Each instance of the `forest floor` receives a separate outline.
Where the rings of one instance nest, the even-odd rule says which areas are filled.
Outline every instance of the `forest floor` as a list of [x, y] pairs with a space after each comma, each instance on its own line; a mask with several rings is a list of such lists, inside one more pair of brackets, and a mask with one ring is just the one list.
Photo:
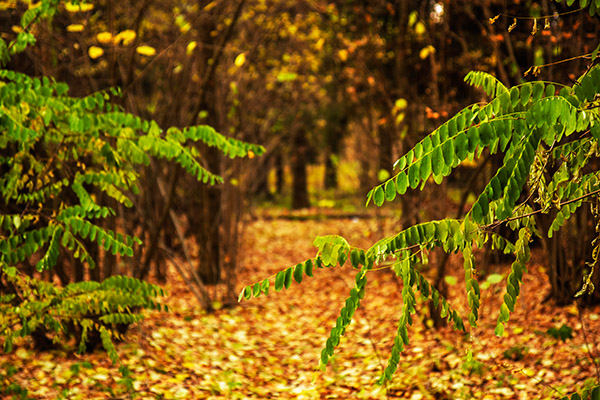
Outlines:
[[[25, 343], [11, 353], [0, 357], [0, 380], [15, 383], [28, 390], [28, 398], [39, 399], [59, 398], [78, 399], [132, 398], [153, 399], [268, 399], [543, 399], [558, 398], [597, 380], [600, 357], [600, 308], [579, 310], [575, 305], [561, 308], [542, 302], [549, 289], [541, 256], [535, 251], [516, 308], [502, 338], [494, 336], [494, 328], [505, 287], [504, 282], [483, 284], [479, 326], [466, 335], [448, 328], [430, 329], [428, 304], [419, 302], [413, 325], [409, 331], [410, 343], [401, 355], [399, 367], [391, 382], [382, 387], [376, 383], [386, 365], [401, 309], [401, 282], [389, 271], [370, 272], [365, 298], [327, 368], [323, 373], [317, 369], [320, 352], [354, 282], [354, 272], [350, 267], [316, 270], [314, 276], [281, 292], [243, 302], [235, 308], [223, 308], [210, 315], [202, 311], [174, 270], [167, 282], [169, 313], [152, 312], [138, 327], [130, 329], [127, 342], [117, 345], [121, 359], [132, 373], [125, 381], [101, 351], [79, 356], [68, 350], [36, 353]], [[341, 234], [353, 245], [367, 247], [397, 225], [395, 218], [317, 218], [310, 213], [304, 218], [258, 215], [245, 226], [242, 263], [238, 283], [239, 289], [316, 255], [312, 242], [316, 235]], [[447, 279], [450, 303], [459, 311], [467, 309], [461, 257], [452, 256]], [[548, 329], [572, 328], [572, 338], [563, 341], [548, 334]], [[487, 274], [507, 275], [507, 265], [487, 266]]]

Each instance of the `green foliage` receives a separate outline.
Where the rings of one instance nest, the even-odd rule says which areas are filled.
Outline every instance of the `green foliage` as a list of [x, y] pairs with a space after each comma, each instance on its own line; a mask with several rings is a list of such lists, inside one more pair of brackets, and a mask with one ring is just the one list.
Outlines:
[[10, 296], [4, 296], [0, 304], [0, 333], [4, 339], [4, 352], [12, 351], [14, 338], [27, 336], [38, 330], [51, 335], [54, 343], [66, 343], [69, 335], [78, 336], [80, 352], [84, 352], [91, 343], [92, 347], [101, 343], [112, 362], [117, 363], [118, 357], [112, 339], [121, 337], [119, 329], [142, 320], [144, 316], [138, 311], [144, 309], [163, 309], [157, 298], [164, 295], [163, 290], [157, 286], [132, 278], [120, 276], [109, 277], [101, 283], [88, 281], [73, 283], [61, 288], [44, 281], [31, 278], [19, 273], [6, 280], [16, 291]]
[[[498, 314], [495, 334], [503, 337], [505, 327], [515, 309], [530, 256], [530, 244], [535, 234], [552, 237], [586, 201], [597, 202], [600, 191], [596, 160], [599, 154], [600, 126], [600, 68], [597, 64], [598, 46], [593, 52], [590, 68], [570, 86], [542, 81], [527, 82], [509, 88], [488, 73], [476, 71], [466, 75], [465, 82], [485, 91], [490, 101], [465, 107], [424, 138], [395, 162], [393, 174], [388, 177], [380, 176], [381, 183], [368, 192], [366, 202], [380, 206], [404, 194], [410, 189], [422, 188], [432, 181], [439, 184], [466, 160], [484, 167], [481, 155], [500, 154], [504, 157], [501, 166], [495, 170], [464, 218], [424, 222], [382, 239], [367, 249], [355, 248], [338, 236], [321, 237], [316, 239], [317, 258], [307, 261], [312, 265], [317, 260], [319, 266], [343, 266], [347, 259], [356, 273], [356, 284], [345, 303], [321, 353], [321, 366], [327, 364], [365, 294], [366, 276], [372, 271], [390, 267], [402, 280], [402, 309], [388, 364], [380, 381], [389, 380], [398, 367], [400, 351], [409, 343], [408, 330], [415, 312], [417, 291], [434, 305], [457, 329], [466, 330], [462, 318], [418, 270], [418, 264], [426, 262], [428, 251], [434, 248], [462, 255], [466, 295], [469, 307], [465, 317], [474, 328], [479, 318], [480, 294], [474, 252], [489, 242], [494, 249], [515, 255], [505, 282], [506, 288]], [[301, 278], [306, 264], [301, 263], [274, 275], [276, 291], [289, 286], [293, 277]], [[244, 287], [239, 298], [249, 299], [267, 291], [260, 289], [269, 286], [269, 278], [261, 283]], [[495, 228], [503, 224], [518, 234], [514, 244], [497, 234]], [[599, 0], [581, 0], [577, 4], [594, 16], [600, 6]], [[595, 387], [581, 395], [573, 394], [570, 399], [600, 398], [600, 388]], [[535, 214], [548, 214], [551, 223], [544, 227], [536, 226]], [[584, 280], [584, 287], [578, 295], [594, 291], [590, 273]], [[600, 251], [600, 240], [593, 241], [592, 272]], [[486, 285], [499, 284], [502, 277], [496, 274]], [[513, 354], [509, 357], [523, 357], [521, 349]], [[467, 362], [469, 371], [473, 371], [477, 364]], [[575, 0], [567, 0], [568, 7], [574, 4]], [[568, 334], [564, 329], [557, 337]], [[594, 217], [599, 214], [595, 205]]]
[[[68, 253], [82, 264], [95, 269], [96, 261], [91, 250], [96, 247], [117, 256], [128, 257], [134, 255], [134, 246], [142, 243], [136, 236], [106, 228], [103, 220], [116, 214], [115, 205], [132, 208], [134, 196], [138, 193], [139, 169], [155, 158], [176, 163], [198, 180], [211, 185], [221, 183], [223, 179], [204, 168], [196, 143], [204, 143], [231, 158], [264, 153], [263, 147], [225, 137], [208, 126], [161, 129], [155, 121], [146, 120], [126, 112], [110, 101], [121, 93], [118, 89], [100, 91], [81, 98], [68, 96], [69, 87], [48, 77], [36, 78], [12, 70], [0, 69], [0, 197], [4, 207], [0, 218], [0, 309], [0, 334], [4, 339], [4, 351], [10, 351], [14, 338], [26, 336], [38, 330], [53, 335], [53, 340], [62, 343], [66, 336], [74, 333], [79, 336], [79, 349], [84, 350], [92, 335], [105, 348], [112, 362], [119, 360], [112, 339], [117, 336], [114, 326], [126, 326], [142, 319], [139, 310], [146, 308], [161, 309], [155, 298], [163, 293], [159, 288], [131, 278], [113, 276], [102, 282], [78, 282], [62, 288], [24, 275], [20, 272], [21, 265], [32, 263], [40, 273], [64, 262], [64, 255]], [[37, 20], [54, 17], [59, 1], [43, 0], [24, 13], [21, 22], [22, 31], [8, 45], [0, 38], [0, 61], [4, 62], [36, 41], [29, 30]]]
[[[479, 315], [480, 293], [473, 250], [491, 241], [494, 248], [516, 256], [506, 281], [506, 289], [495, 329], [496, 335], [501, 336], [517, 301], [530, 253], [529, 244], [534, 234], [545, 234], [551, 237], [586, 199], [598, 195], [598, 171], [589, 172], [589, 162], [599, 155], [600, 123], [598, 96], [600, 92], [600, 66], [594, 65], [571, 87], [564, 86], [557, 92], [555, 84], [539, 81], [525, 83], [508, 89], [490, 74], [474, 71], [464, 78], [468, 83], [484, 89], [491, 98], [489, 102], [466, 107], [418, 143], [395, 163], [395, 174], [371, 190], [367, 196], [367, 205], [371, 200], [378, 206], [432, 180], [438, 184], [465, 160], [477, 162], [484, 151], [490, 154], [502, 152], [504, 160], [463, 219], [447, 219], [422, 223], [380, 240], [366, 250], [351, 247], [343, 238], [333, 236], [317, 238], [318, 261], [326, 266], [343, 265], [348, 258], [352, 267], [359, 270], [356, 276], [357, 285], [346, 302], [322, 352], [321, 364], [327, 363], [364, 295], [364, 285], [359, 285], [371, 270], [390, 267], [401, 277], [403, 306], [388, 365], [380, 382], [390, 379], [398, 365], [400, 352], [409, 342], [408, 330], [415, 310], [417, 289], [424, 299], [430, 299], [457, 329], [466, 330], [461, 317], [416, 268], [432, 248], [438, 247], [449, 253], [461, 253], [464, 261], [465, 290], [469, 305], [468, 322], [475, 328]], [[510, 229], [518, 232], [518, 238], [514, 244], [492, 231], [500, 224], [507, 224]], [[540, 232], [533, 217], [538, 212], [555, 216], [547, 232]], [[293, 269], [289, 268], [275, 276], [276, 290], [288, 282]], [[536, 210], [521, 199], [526, 187], [535, 196]], [[248, 300], [252, 293], [249, 285], [242, 292]], [[594, 241], [594, 255], [598, 254], [598, 241]]]
[[572, 339], [573, 337], [573, 329], [567, 325], [564, 324], [557, 328], [555, 327], [550, 328], [547, 330], [547, 334], [555, 339], [559, 339], [564, 342], [568, 339]]
[[504, 351], [503, 354], [504, 358], [515, 361], [519, 361], [523, 360], [525, 356], [529, 349], [527, 346], [521, 345], [516, 345], [509, 348], [510, 349]]
[[563, 400], [588, 400], [586, 399], [595, 400], [600, 400], [600, 387], [600, 386], [596, 386], [598, 385], [583, 389], [580, 394], [576, 392], [571, 395], [571, 397], [565, 396], [560, 399]]
[[18, 399], [27, 400], [32, 398], [28, 396], [28, 390], [24, 388], [18, 383], [13, 381], [13, 376], [17, 373], [17, 369], [14, 366], [7, 363], [3, 363], [0, 367], [0, 392], [8, 396], [12, 399]]

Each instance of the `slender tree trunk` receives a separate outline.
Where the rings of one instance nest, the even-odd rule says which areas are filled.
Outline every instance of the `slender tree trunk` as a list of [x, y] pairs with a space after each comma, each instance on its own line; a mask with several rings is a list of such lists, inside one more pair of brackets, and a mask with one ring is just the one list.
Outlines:
[[332, 152], [326, 156], [325, 163], [324, 185], [325, 189], [337, 189], [338, 185], [337, 166], [333, 159], [337, 155]]
[[275, 169], [276, 187], [276, 191], [277, 195], [281, 195], [283, 193], [283, 189], [285, 185], [284, 176], [284, 166], [282, 154], [278, 153], [275, 158]]
[[[221, 204], [222, 188], [218, 186], [206, 186], [200, 182], [203, 202], [203, 212], [201, 225], [197, 228], [201, 229], [200, 235], [203, 239], [201, 248], [200, 261], [198, 272], [202, 280], [206, 284], [215, 284], [221, 281], [221, 257], [220, 244], [222, 232], [220, 228], [222, 208]], [[210, 171], [216, 174], [220, 174], [219, 151], [213, 148], [208, 148], [205, 154], [205, 159], [208, 165]]]
[[291, 169], [293, 182], [292, 183], [292, 208], [295, 209], [305, 208], [310, 207], [307, 184], [307, 163], [308, 143], [305, 131], [301, 128], [295, 132], [293, 143], [291, 162], [292, 164]]

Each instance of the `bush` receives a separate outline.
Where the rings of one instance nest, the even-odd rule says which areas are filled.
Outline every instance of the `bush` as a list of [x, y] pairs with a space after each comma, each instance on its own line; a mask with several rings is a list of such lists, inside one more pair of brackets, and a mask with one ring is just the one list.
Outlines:
[[[156, 298], [164, 293], [160, 288], [133, 278], [113, 275], [102, 282], [74, 282], [62, 288], [35, 277], [52, 270], [65, 282], [69, 280], [69, 268], [96, 269], [98, 248], [120, 258], [133, 256], [135, 246], [142, 243], [135, 235], [107, 228], [103, 221], [116, 215], [117, 207], [132, 207], [132, 199], [138, 192], [139, 166], [148, 165], [152, 157], [177, 164], [196, 179], [210, 185], [222, 182], [222, 178], [203, 168], [195, 143], [202, 142], [229, 157], [245, 157], [249, 152], [259, 155], [265, 150], [261, 147], [224, 137], [208, 126], [161, 129], [156, 122], [131, 115], [110, 102], [112, 98], [121, 94], [118, 89], [97, 92], [82, 98], [69, 97], [68, 86], [46, 77], [36, 78], [12, 70], [0, 69], [0, 197], [3, 205], [0, 220], [0, 329], [5, 351], [10, 351], [15, 337], [33, 336], [37, 346], [41, 348], [65, 342], [70, 335], [77, 335], [80, 351], [90, 349], [101, 343], [114, 363], [118, 359], [112, 340], [119, 337], [127, 325], [140, 321], [142, 308], [162, 309]], [[8, 45], [0, 37], [0, 60], [5, 63], [16, 53], [35, 43], [31, 28], [38, 20], [51, 17], [57, 12], [58, 0], [43, 0], [27, 10], [22, 16], [20, 33]]]

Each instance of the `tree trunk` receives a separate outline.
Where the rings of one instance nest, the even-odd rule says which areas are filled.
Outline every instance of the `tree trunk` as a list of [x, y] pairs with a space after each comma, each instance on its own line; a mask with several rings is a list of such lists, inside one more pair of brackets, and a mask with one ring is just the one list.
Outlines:
[[292, 164], [291, 169], [293, 182], [292, 183], [292, 208], [295, 209], [305, 208], [310, 207], [307, 184], [307, 162], [308, 144], [305, 131], [302, 129], [298, 129], [294, 136], [291, 161]]
[[[590, 270], [586, 263], [591, 261], [592, 249], [592, 242], [596, 236], [593, 216], [588, 205], [585, 204], [570, 217], [559, 231], [554, 233], [553, 238], [548, 238], [546, 233], [556, 214], [542, 215], [538, 218], [538, 225], [542, 227], [542, 242], [548, 264], [546, 268], [551, 287], [546, 300], [552, 300], [558, 305], [564, 305], [571, 304], [575, 299], [574, 295], [582, 288], [583, 279]], [[581, 298], [581, 305], [593, 305], [600, 304], [600, 289], [599, 274], [596, 269], [592, 281], [597, 289], [590, 295], [584, 294]]]
[[284, 178], [284, 166], [282, 154], [278, 153], [275, 157], [275, 166], [276, 194], [280, 196], [283, 192], [283, 189], [285, 185]]
[[324, 185], [325, 189], [336, 189], [338, 185], [337, 166], [333, 159], [337, 154], [332, 153], [328, 155], [327, 154], [325, 162]]
[[[203, 212], [201, 224], [198, 227], [200, 231], [199, 234], [202, 238], [201, 245], [200, 263], [198, 272], [202, 280], [205, 284], [215, 284], [220, 282], [221, 278], [221, 265], [220, 246], [221, 232], [220, 228], [221, 212], [221, 202], [222, 188], [218, 186], [207, 186], [199, 182], [203, 195], [199, 198], [203, 199]], [[220, 174], [219, 151], [214, 148], [208, 148], [206, 152], [206, 160], [210, 171], [216, 174]]]

